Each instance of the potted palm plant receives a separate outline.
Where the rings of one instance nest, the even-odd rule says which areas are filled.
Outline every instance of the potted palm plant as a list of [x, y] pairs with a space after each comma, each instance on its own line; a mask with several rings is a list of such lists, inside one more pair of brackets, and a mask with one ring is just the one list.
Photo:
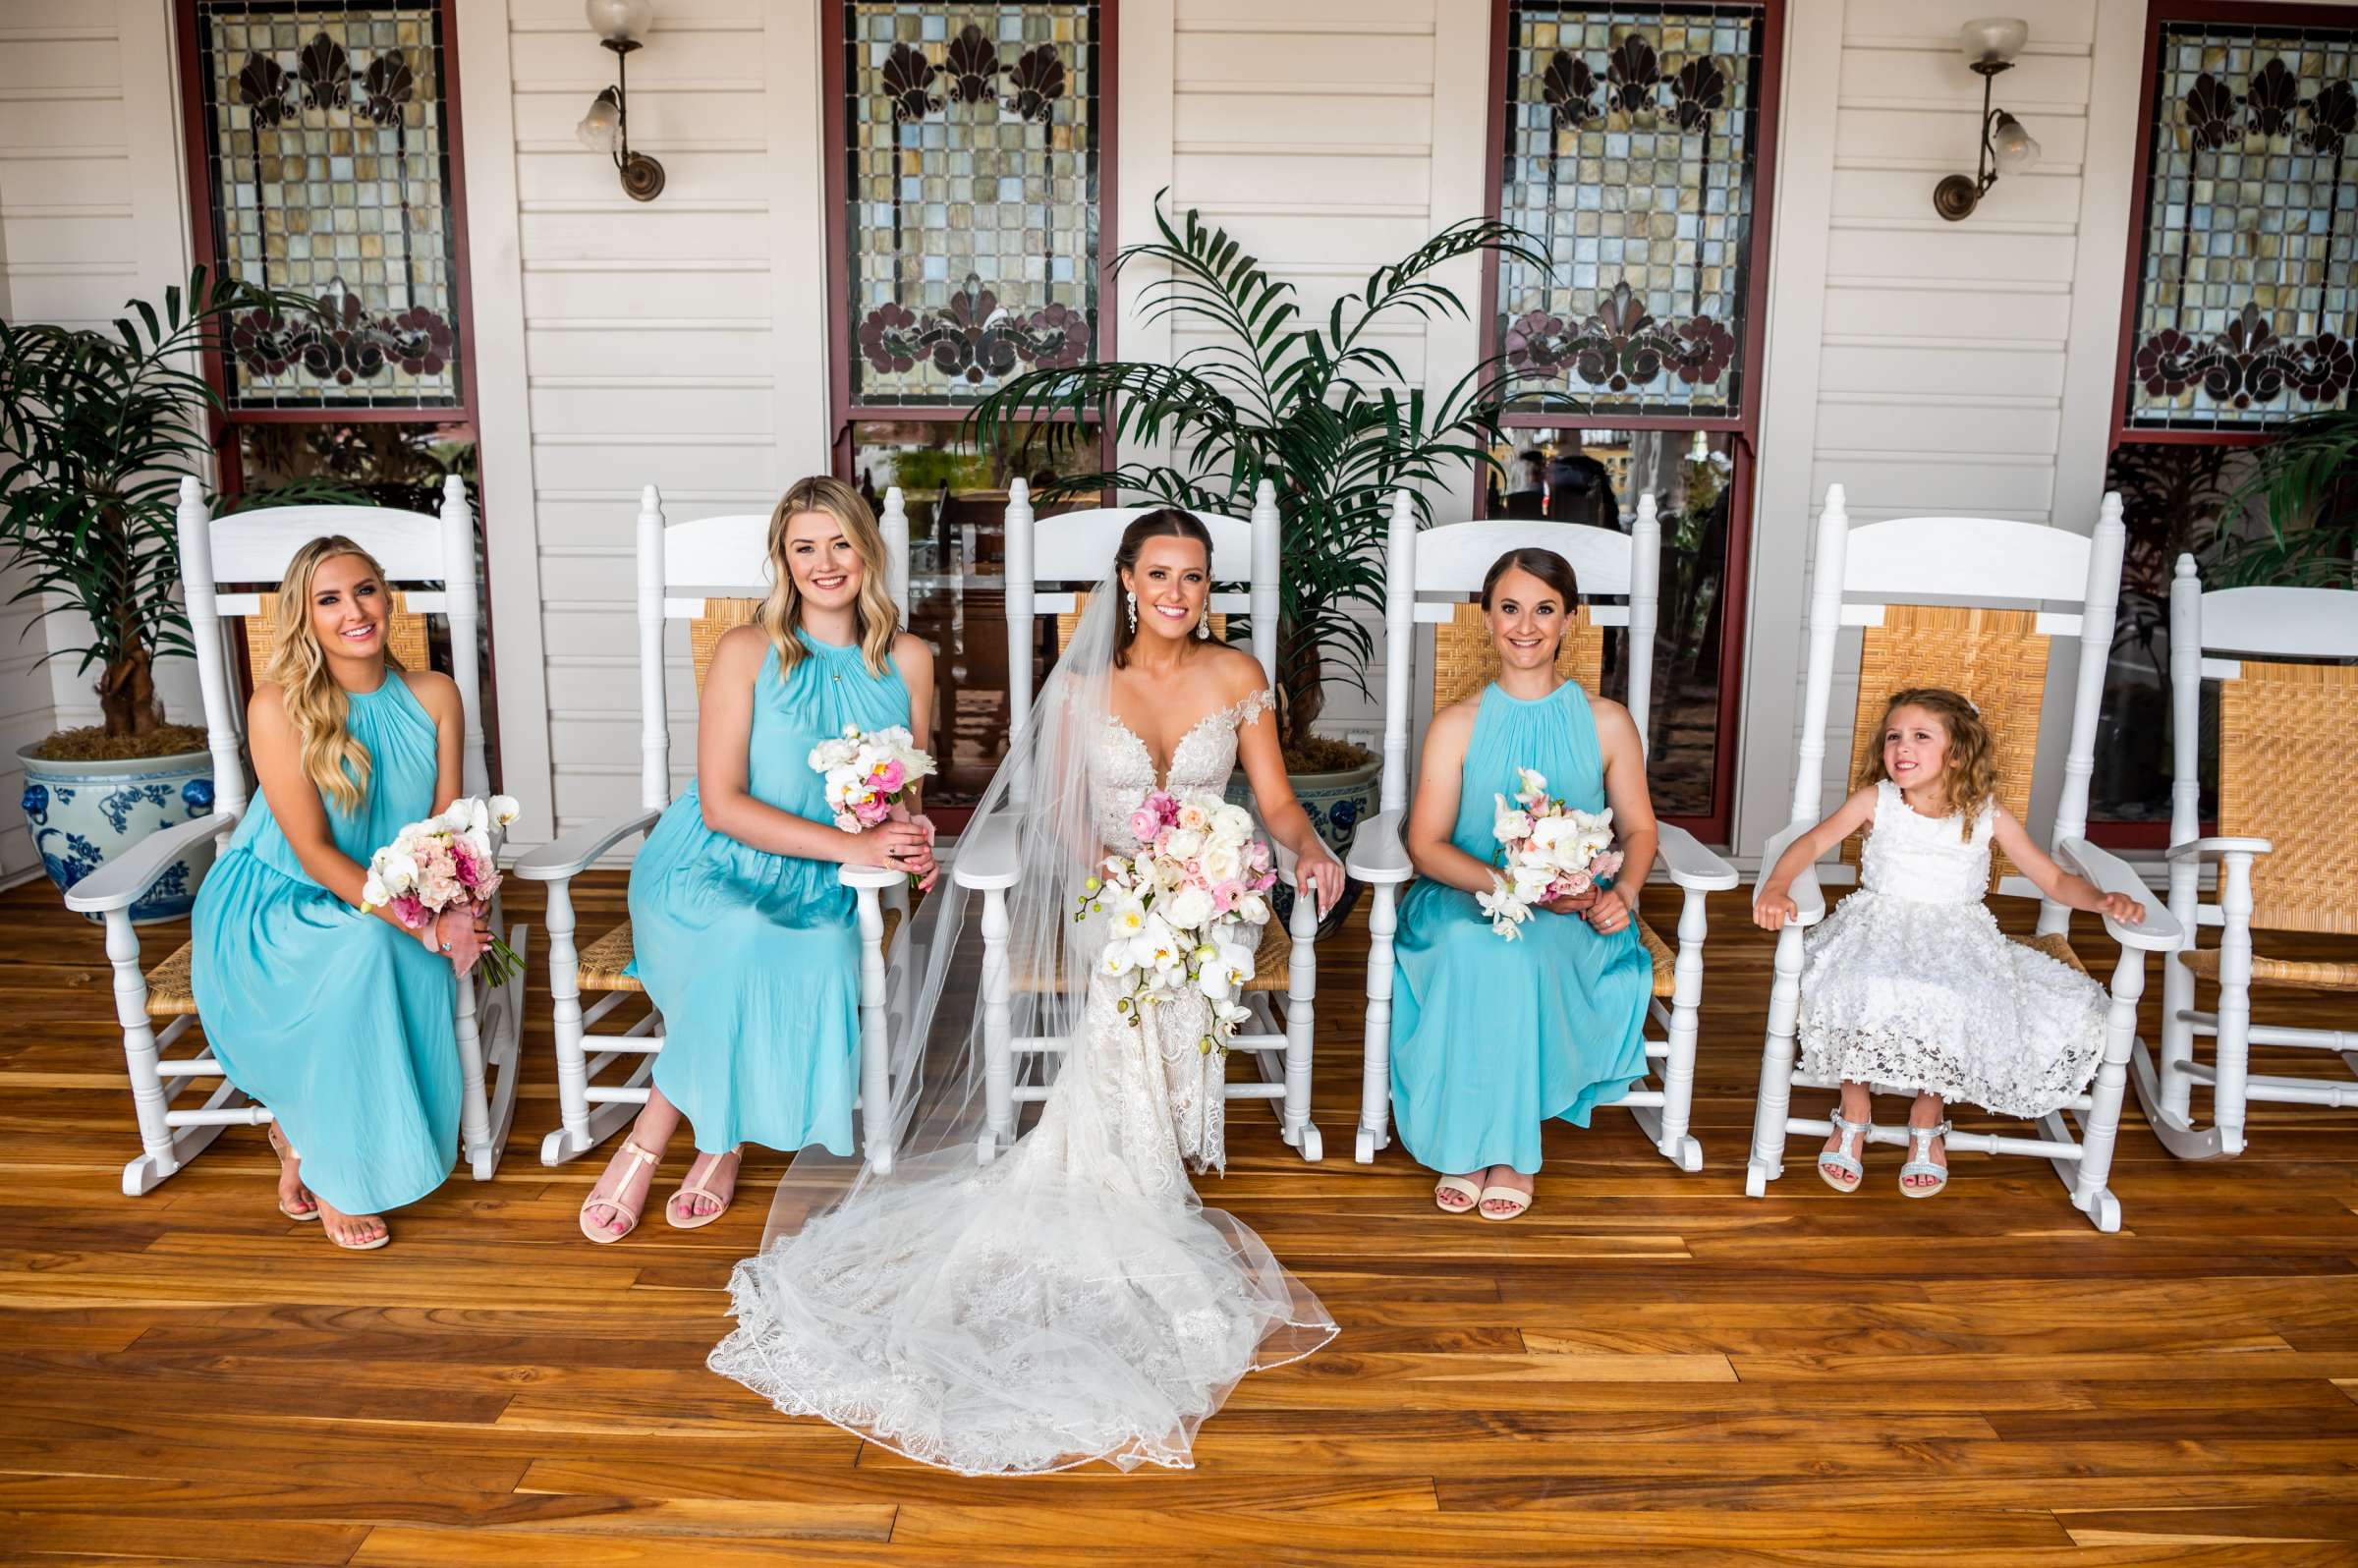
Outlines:
[[[14, 601], [47, 600], [26, 634], [64, 610], [86, 617], [86, 640], [42, 657], [75, 656], [82, 672], [96, 668], [100, 724], [57, 733], [17, 751], [27, 778], [22, 805], [46, 870], [62, 891], [158, 827], [209, 812], [214, 795], [204, 730], [169, 722], [157, 696], [153, 668], [159, 656], [192, 651], [188, 622], [180, 604], [175, 500], [180, 477], [196, 472], [208, 449], [203, 418], [218, 397], [193, 367], [238, 311], [318, 312], [317, 302], [197, 270], [184, 289], [166, 289], [162, 308], [135, 300], [110, 332], [0, 320], [0, 547], [19, 580]], [[160, 879], [133, 916], [148, 922], [186, 915], [212, 852], [209, 841]], [[239, 498], [239, 507], [317, 501], [365, 501], [343, 486], [309, 480]]]
[[1156, 206], [1157, 239], [1123, 249], [1115, 272], [1144, 261], [1160, 271], [1142, 298], [1141, 316], [1213, 328], [1216, 338], [1168, 364], [1118, 361], [1034, 370], [1010, 379], [977, 406], [971, 418], [976, 444], [989, 451], [1029, 424], [1027, 439], [1069, 450], [1106, 428], [1123, 444], [1155, 455], [1053, 480], [1043, 495], [1119, 492], [1193, 510], [1245, 515], [1263, 478], [1272, 479], [1282, 520], [1277, 692], [1281, 742], [1295, 790], [1330, 846], [1345, 851], [1375, 803], [1380, 760], [1363, 748], [1316, 733], [1330, 680], [1369, 696], [1366, 675], [1383, 606], [1383, 550], [1391, 495], [1405, 487], [1428, 525], [1428, 491], [1476, 467], [1496, 467], [1497, 417], [1514, 375], [1500, 355], [1482, 361], [1437, 398], [1412, 385], [1375, 328], [1389, 315], [1465, 316], [1464, 303], [1432, 275], [1455, 259], [1487, 251], [1514, 256], [1544, 271], [1548, 263], [1533, 238], [1513, 226], [1479, 218], [1450, 226], [1397, 261], [1379, 266], [1321, 317], [1304, 312], [1291, 284], [1277, 279], [1222, 228], [1207, 228], [1192, 208], [1178, 227]]

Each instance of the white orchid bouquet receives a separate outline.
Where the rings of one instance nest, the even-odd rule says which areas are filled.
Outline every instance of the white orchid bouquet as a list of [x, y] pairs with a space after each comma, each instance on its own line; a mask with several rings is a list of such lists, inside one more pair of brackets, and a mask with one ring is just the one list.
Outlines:
[[1074, 920], [1108, 913], [1108, 934], [1096, 966], [1104, 976], [1129, 982], [1115, 1006], [1136, 1026], [1144, 1009], [1193, 988], [1209, 1002], [1213, 1028], [1198, 1042], [1201, 1053], [1221, 1052], [1250, 1013], [1241, 1000], [1242, 986], [1254, 977], [1260, 927], [1269, 920], [1268, 892], [1276, 880], [1269, 846], [1254, 836], [1251, 814], [1206, 791], [1178, 797], [1160, 789], [1145, 797], [1129, 823], [1142, 848], [1135, 856], [1113, 856], [1085, 883]]
[[[461, 797], [442, 812], [400, 829], [393, 840], [371, 856], [363, 892], [364, 912], [388, 907], [406, 929], [422, 930], [446, 910], [463, 906], [487, 909], [501, 882], [494, 836], [515, 820], [521, 810], [513, 798], [498, 794], [488, 798]], [[494, 987], [505, 983], [522, 967], [520, 958], [501, 936], [494, 935], [480, 962], [485, 976]]]
[[921, 780], [937, 772], [933, 758], [916, 746], [911, 730], [897, 725], [868, 732], [847, 723], [840, 737], [819, 743], [810, 754], [810, 765], [823, 776], [827, 806], [837, 827], [852, 834], [897, 816], [907, 817], [906, 801]]
[[1480, 909], [1490, 919], [1492, 930], [1507, 940], [1516, 940], [1533, 908], [1606, 885], [1623, 865], [1623, 855], [1613, 848], [1612, 810], [1591, 812], [1571, 808], [1546, 794], [1546, 778], [1529, 768], [1517, 768], [1519, 790], [1512, 796], [1494, 795], [1493, 836], [1500, 846], [1500, 871], [1493, 874], [1493, 891], [1475, 894]]

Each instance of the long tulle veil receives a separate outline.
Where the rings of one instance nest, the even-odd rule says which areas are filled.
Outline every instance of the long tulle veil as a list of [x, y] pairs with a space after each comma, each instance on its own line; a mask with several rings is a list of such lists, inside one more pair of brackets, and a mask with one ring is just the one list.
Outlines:
[[[1307, 1356], [1334, 1334], [1332, 1320], [1247, 1226], [1200, 1204], [1186, 1179], [1148, 1193], [1129, 1178], [1123, 1141], [1143, 1136], [1071, 1063], [1084, 1036], [1095, 924], [1079, 921], [1078, 893], [1103, 850], [1092, 804], [1091, 758], [1106, 715], [1120, 590], [1110, 578], [1097, 588], [955, 848], [952, 874], [924, 899], [895, 944], [899, 982], [890, 1011], [892, 1168], [805, 1149], [780, 1183], [759, 1255], [739, 1264], [731, 1286], [739, 1326], [713, 1354], [712, 1368], [765, 1393], [788, 1412], [817, 1414], [912, 1457], [970, 1473], [1031, 1473], [1090, 1462], [1187, 1464], [1194, 1430], [1243, 1373]], [[1047, 1149], [1012, 1148], [989, 1125], [989, 1105], [1045, 1101], [1064, 1074]], [[985, 1002], [984, 970], [1005, 968], [1004, 1005]], [[990, 1051], [991, 1040], [1057, 1043], [1047, 1050]], [[994, 1056], [1011, 1075], [1000, 1094], [988, 1083]]]

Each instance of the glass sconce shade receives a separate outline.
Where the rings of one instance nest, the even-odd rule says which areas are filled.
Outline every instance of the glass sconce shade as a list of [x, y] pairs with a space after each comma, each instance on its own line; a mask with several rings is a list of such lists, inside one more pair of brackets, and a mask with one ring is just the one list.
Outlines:
[[1969, 65], [2009, 65], [2027, 42], [2029, 26], [2022, 19], [1994, 17], [1978, 19], [1965, 23], [1959, 29], [1959, 44]]
[[585, 13], [590, 26], [603, 39], [610, 42], [641, 41], [651, 28], [654, 21], [652, 0], [586, 0]]

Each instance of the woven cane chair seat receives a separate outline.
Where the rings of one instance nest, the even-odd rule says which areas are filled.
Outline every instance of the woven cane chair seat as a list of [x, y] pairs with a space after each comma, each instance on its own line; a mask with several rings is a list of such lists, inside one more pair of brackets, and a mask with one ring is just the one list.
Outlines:
[[[636, 957], [631, 923], [625, 922], [580, 951], [578, 984], [581, 990], [633, 992], [644, 994], [645, 987], [637, 977], [624, 973]], [[882, 948], [889, 949], [901, 920], [901, 911], [889, 907], [883, 911]]]
[[148, 991], [145, 1010], [149, 1017], [164, 1018], [194, 1015], [197, 1011], [192, 987], [193, 943], [185, 942], [145, 976]]
[[[2342, 991], [2358, 991], [2358, 963], [2278, 960], [2254, 954], [2251, 961], [2251, 981], [2255, 984], [2288, 986]], [[2203, 980], [2218, 980], [2221, 954], [2218, 948], [2186, 950], [2181, 957], [2186, 969]]]
[[2041, 935], [2017, 936], [2009, 938], [2016, 943], [2042, 953], [2086, 976], [2088, 971], [2065, 933], [2049, 933]]

